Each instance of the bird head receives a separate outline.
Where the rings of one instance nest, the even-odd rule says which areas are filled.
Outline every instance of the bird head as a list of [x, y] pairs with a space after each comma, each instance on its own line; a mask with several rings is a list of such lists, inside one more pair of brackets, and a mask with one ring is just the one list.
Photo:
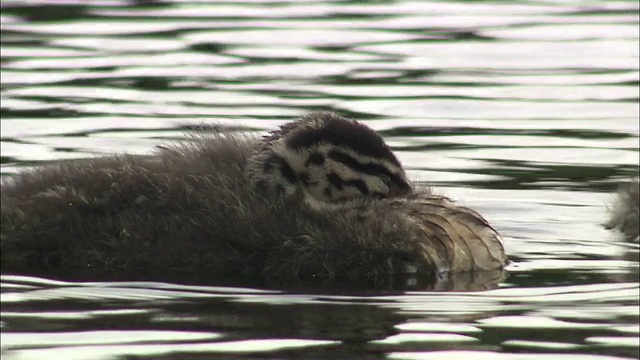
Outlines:
[[289, 195], [300, 193], [309, 201], [325, 204], [338, 204], [361, 198], [385, 198], [401, 196], [412, 192], [412, 188], [399, 161], [379, 134], [362, 123], [344, 118], [332, 113], [320, 112], [308, 114], [297, 121], [288, 123], [264, 137], [247, 164], [246, 173], [253, 187], [263, 193]]

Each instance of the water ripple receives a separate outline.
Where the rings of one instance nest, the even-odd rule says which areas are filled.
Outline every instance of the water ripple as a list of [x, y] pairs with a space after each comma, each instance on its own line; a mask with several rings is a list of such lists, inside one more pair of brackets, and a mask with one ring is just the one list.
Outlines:
[[211, 286], [205, 283], [111, 282], [76, 282], [2, 275], [1, 354], [15, 359], [204, 358], [215, 355], [242, 358], [360, 358], [429, 359], [468, 358], [514, 359], [563, 358], [580, 360], [638, 358], [639, 246], [602, 227], [612, 192], [620, 182], [638, 173], [639, 66], [637, 1], [530, 1], [526, 2], [410, 1], [357, 2], [268, 0], [219, 1], [7, 0], [0, 5], [1, 171], [4, 176], [35, 164], [124, 152], [147, 155], [159, 141], [179, 141], [193, 129], [222, 127], [259, 135], [310, 110], [332, 110], [362, 120], [385, 136], [413, 179], [435, 185], [438, 191], [482, 212], [504, 235], [511, 263], [497, 290], [473, 292], [368, 292]]

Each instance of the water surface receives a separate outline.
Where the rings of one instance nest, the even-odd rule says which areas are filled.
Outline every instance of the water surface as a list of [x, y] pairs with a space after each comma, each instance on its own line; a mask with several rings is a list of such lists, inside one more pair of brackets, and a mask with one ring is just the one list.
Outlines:
[[232, 358], [438, 359], [639, 358], [639, 246], [601, 227], [611, 195], [621, 181], [638, 174], [639, 69], [638, 4], [634, 1], [439, 1], [150, 1], [10, 0], [1, 2], [1, 173], [8, 176], [32, 164], [126, 152], [146, 154], [159, 142], [178, 140], [203, 124], [216, 123], [260, 134], [311, 110], [331, 110], [366, 122], [386, 136], [413, 179], [429, 182], [438, 190], [483, 213], [504, 236], [510, 258], [509, 275], [494, 289], [476, 292], [442, 291], [337, 291], [217, 286], [190, 281], [160, 282], [70, 281], [2, 275], [1, 354], [8, 359], [179, 359]]

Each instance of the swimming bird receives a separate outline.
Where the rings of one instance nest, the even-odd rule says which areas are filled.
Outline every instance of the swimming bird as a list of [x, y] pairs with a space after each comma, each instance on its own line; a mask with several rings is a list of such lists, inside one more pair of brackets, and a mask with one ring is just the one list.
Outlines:
[[608, 229], [618, 229], [627, 240], [634, 240], [638, 241], [640, 237], [640, 180], [636, 178], [619, 187], [616, 197], [610, 209], [609, 218], [605, 225]]
[[213, 277], [263, 279], [278, 283], [327, 283], [387, 286], [399, 275], [438, 277], [444, 274], [475, 273], [502, 269], [507, 261], [501, 236], [479, 213], [409, 182], [401, 164], [379, 134], [361, 123], [321, 111], [282, 126], [261, 139], [225, 132], [195, 136], [189, 142], [160, 147], [154, 156], [121, 155], [59, 163], [26, 170], [15, 176], [3, 178], [1, 193], [0, 257], [2, 271], [47, 275], [53, 271], [134, 274], [156, 278], [165, 274], [209, 274]]

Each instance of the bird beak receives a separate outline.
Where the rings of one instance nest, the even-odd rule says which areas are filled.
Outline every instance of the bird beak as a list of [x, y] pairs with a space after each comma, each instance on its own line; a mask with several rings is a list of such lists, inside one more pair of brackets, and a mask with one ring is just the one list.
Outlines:
[[389, 188], [388, 195], [388, 197], [397, 197], [409, 194], [411, 192], [411, 188], [409, 185], [405, 184], [397, 185], [399, 184], [391, 184]]

